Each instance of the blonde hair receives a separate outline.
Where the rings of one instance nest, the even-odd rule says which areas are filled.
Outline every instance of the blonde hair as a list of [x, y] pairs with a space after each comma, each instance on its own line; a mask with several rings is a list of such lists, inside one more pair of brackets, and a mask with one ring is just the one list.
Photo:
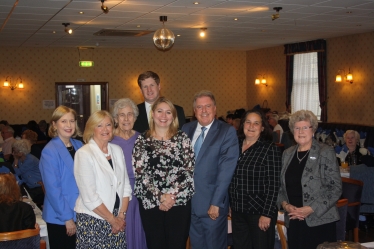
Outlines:
[[155, 126], [154, 122], [153, 113], [156, 109], [158, 105], [162, 103], [166, 103], [169, 107], [171, 109], [172, 117], [173, 115], [173, 120], [169, 127], [169, 128], [166, 135], [170, 137], [174, 136], [177, 132], [178, 131], [179, 123], [177, 115], [177, 112], [174, 106], [170, 100], [164, 97], [160, 97], [152, 104], [151, 108], [151, 112], [150, 116], [149, 125], [150, 129], [147, 131], [146, 136], [146, 137], [150, 137], [155, 131]]
[[54, 127], [53, 124], [57, 122], [61, 117], [68, 113], [72, 113], [74, 117], [75, 121], [75, 130], [72, 136], [74, 138], [77, 136], [81, 136], [81, 132], [78, 125], [77, 120], [77, 113], [72, 109], [68, 107], [61, 105], [54, 110], [54, 111], [51, 118], [50, 125], [48, 130], [48, 134], [51, 138], [59, 136], [58, 135], [57, 131]]
[[110, 113], [104, 110], [101, 110], [93, 112], [87, 121], [83, 135], [83, 141], [86, 143], [88, 143], [91, 138], [93, 138], [94, 133], [94, 129], [96, 128], [99, 123], [107, 117], [110, 119], [112, 126], [113, 127], [111, 137], [113, 137], [114, 127], [114, 123], [113, 118]]

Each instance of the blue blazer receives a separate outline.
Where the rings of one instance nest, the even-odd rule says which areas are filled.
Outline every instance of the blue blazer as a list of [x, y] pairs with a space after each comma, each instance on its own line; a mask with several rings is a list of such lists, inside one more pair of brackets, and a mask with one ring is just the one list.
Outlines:
[[[52, 224], [65, 225], [65, 221], [72, 219], [76, 220], [74, 208], [79, 192], [74, 176], [74, 161], [66, 147], [59, 137], [55, 137], [44, 147], [40, 161], [39, 166], [46, 192], [44, 201], [43, 214], [42, 216], [45, 221]], [[83, 146], [82, 142], [71, 138], [70, 141], [76, 151]]]
[[[239, 148], [237, 136], [234, 127], [218, 120], [214, 120], [205, 138], [195, 163], [194, 177], [195, 193], [192, 199], [192, 213], [199, 217], [209, 218], [207, 213], [210, 205], [214, 205], [220, 207], [220, 216], [228, 213], [229, 200], [228, 193], [228, 188], [235, 170], [239, 154]], [[184, 125], [182, 129], [192, 141], [197, 125], [197, 120]]]

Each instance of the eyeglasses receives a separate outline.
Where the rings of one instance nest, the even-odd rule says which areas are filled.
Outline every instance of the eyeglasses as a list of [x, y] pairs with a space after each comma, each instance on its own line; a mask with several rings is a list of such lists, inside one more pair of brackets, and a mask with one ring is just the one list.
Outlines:
[[124, 117], [130, 118], [134, 117], [134, 113], [130, 112], [126, 114], [124, 113], [123, 113], [116, 115], [120, 118], [126, 118]]
[[294, 131], [296, 132], [300, 132], [302, 129], [302, 131], [306, 131], [311, 128], [313, 127], [311, 126], [307, 127], [309, 126], [304, 126], [302, 127], [294, 127]]

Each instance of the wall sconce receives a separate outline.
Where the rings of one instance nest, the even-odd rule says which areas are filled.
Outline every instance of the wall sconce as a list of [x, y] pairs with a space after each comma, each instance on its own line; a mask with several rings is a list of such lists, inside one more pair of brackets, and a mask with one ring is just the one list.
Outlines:
[[61, 24], [65, 26], [65, 30], [64, 31], [70, 35], [73, 33], [73, 30], [70, 28], [67, 27], [71, 24], [69, 23], [63, 23]]
[[[8, 76], [7, 78], [6, 76], [6, 79], [3, 84], [3, 87], [8, 87], [12, 90], [14, 90], [18, 88], [19, 89], [24, 89], [24, 83], [23, 85], [21, 77], [18, 77], [19, 81], [19, 83], [15, 85], [12, 85], [11, 82], [11, 77]], [[9, 77], [9, 81], [8, 80]]]
[[[342, 82], [344, 77], [345, 79], [345, 81], [350, 83], [351, 85], [353, 82], [353, 76], [350, 71], [350, 67], [348, 73], [349, 74], [345, 74], [345, 71], [341, 69], [339, 71], [338, 69], [338, 74], [336, 76], [336, 81], [334, 82]], [[341, 74], [343, 71], [343, 75]]]
[[255, 80], [255, 85], [259, 85], [261, 84], [267, 86], [267, 82], [265, 76], [265, 74], [263, 75], [260, 74], [259, 76], [263, 77], [262, 78], [261, 80], [260, 77], [257, 77]]

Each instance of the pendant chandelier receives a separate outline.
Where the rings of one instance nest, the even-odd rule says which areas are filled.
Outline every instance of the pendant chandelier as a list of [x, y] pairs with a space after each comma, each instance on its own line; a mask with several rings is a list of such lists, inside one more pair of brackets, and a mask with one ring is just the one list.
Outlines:
[[175, 37], [174, 33], [170, 30], [166, 28], [165, 29], [164, 22], [168, 21], [167, 20], [167, 16], [160, 16], [160, 21], [163, 23], [163, 27], [162, 28], [157, 30], [154, 34], [153, 39], [154, 44], [158, 50], [166, 51], [171, 49], [174, 44], [175, 38]]

